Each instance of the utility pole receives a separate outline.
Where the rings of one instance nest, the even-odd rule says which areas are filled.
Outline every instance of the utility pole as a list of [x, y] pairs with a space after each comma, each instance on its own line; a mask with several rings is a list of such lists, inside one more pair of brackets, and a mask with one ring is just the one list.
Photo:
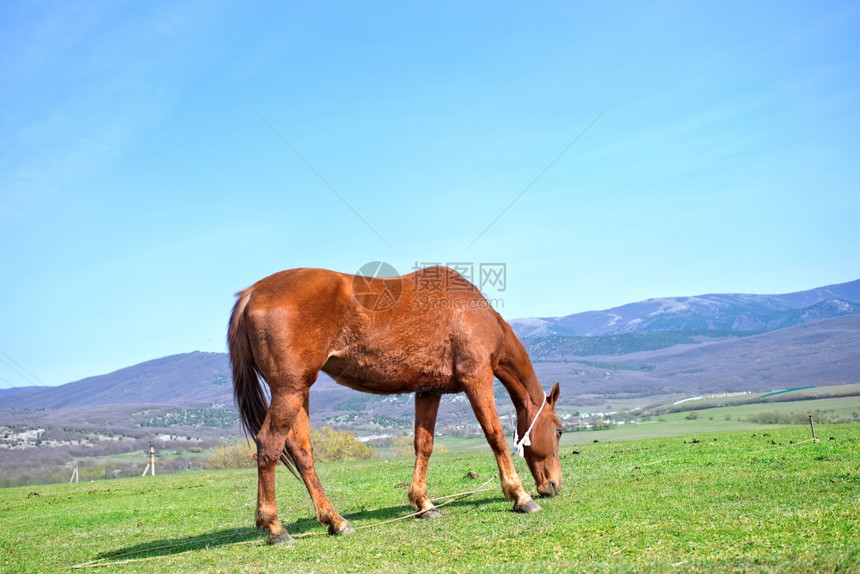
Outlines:
[[79, 477], [78, 466], [79, 465], [75, 464], [71, 478], [69, 483], [71, 484], [72, 482], [77, 483], [79, 482]]
[[141, 476], [145, 476], [149, 471], [153, 477], [155, 474], [155, 455], [161, 451], [155, 448], [153, 441], [150, 441], [149, 449], [144, 451], [144, 453], [149, 455], [150, 459], [146, 467]]
[[808, 416], [811, 429], [812, 433], [812, 439], [815, 443], [819, 442], [819, 440], [816, 435], [813, 419], [813, 415], [809, 414]]

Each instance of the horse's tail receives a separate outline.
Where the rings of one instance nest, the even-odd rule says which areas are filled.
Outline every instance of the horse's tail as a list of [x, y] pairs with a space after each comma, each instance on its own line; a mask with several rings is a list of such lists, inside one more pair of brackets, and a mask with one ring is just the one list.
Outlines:
[[[239, 413], [242, 426], [247, 436], [254, 439], [261, 429], [268, 411], [268, 399], [262, 383], [260, 374], [254, 359], [247, 330], [246, 308], [253, 293], [253, 287], [240, 292], [230, 318], [227, 339], [232, 367], [234, 400]], [[298, 478], [293, 459], [285, 447], [280, 456], [281, 462]]]

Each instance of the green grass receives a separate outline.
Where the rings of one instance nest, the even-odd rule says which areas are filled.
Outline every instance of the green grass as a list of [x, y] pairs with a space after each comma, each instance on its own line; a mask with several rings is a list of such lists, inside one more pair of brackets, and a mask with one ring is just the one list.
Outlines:
[[[704, 408], [700, 410], [669, 413], [651, 417], [645, 422], [622, 425], [605, 430], [568, 432], [562, 438], [562, 445], [572, 445], [594, 442], [674, 437], [694, 434], [745, 431], [758, 432], [788, 425], [764, 425], [746, 420], [750, 416], [758, 413], [776, 410], [786, 414], [820, 411], [836, 416], [847, 416], [860, 412], [860, 395], [836, 398], [812, 399], [782, 402], [745, 403], [721, 407]], [[457, 453], [489, 449], [486, 440], [481, 436], [444, 435], [436, 437], [436, 444], [443, 444], [450, 453]], [[686, 418], [694, 411], [696, 419]], [[386, 449], [380, 449], [381, 454], [387, 454]]]
[[[759, 571], [764, 572], [860, 572], [860, 424], [818, 426], [821, 443], [802, 442], [811, 436], [807, 427], [774, 428], [758, 425], [755, 431], [676, 437], [592, 443], [561, 447], [566, 487], [558, 497], [539, 501], [544, 511], [528, 516], [513, 514], [497, 487], [444, 507], [442, 519], [427, 521], [411, 519], [368, 529], [340, 539], [322, 535], [296, 539], [293, 547], [266, 547], [263, 534], [252, 528], [257, 482], [254, 471], [216, 471], [0, 490], [0, 514], [4, 530], [0, 543], [0, 569], [4, 572], [68, 572], [72, 566], [95, 560], [153, 559], [96, 570], [115, 572], [364, 572], [368, 571], [599, 572]], [[318, 471], [335, 505], [358, 528], [409, 513], [404, 483], [411, 478], [411, 458], [320, 464]], [[490, 453], [465, 451], [433, 457], [428, 481], [432, 497], [468, 491], [496, 472]], [[278, 473], [280, 515], [291, 534], [321, 533], [305, 489], [285, 472]], [[529, 489], [535, 488], [522, 460], [516, 461]], [[477, 482], [463, 477], [472, 469], [481, 476]]]
[[[813, 399], [779, 402], [744, 403], [721, 407], [704, 408], [699, 410], [678, 412], [652, 416], [646, 423], [622, 425], [608, 430], [573, 432], [564, 434], [563, 442], [570, 444], [592, 442], [593, 440], [610, 441], [680, 436], [703, 433], [733, 432], [738, 431], [765, 432], [769, 429], [785, 425], [764, 425], [747, 420], [751, 415], [776, 410], [786, 414], [820, 411], [833, 416], [850, 416], [860, 412], [860, 396], [847, 396], [849, 397]], [[687, 418], [693, 413], [696, 418]]]

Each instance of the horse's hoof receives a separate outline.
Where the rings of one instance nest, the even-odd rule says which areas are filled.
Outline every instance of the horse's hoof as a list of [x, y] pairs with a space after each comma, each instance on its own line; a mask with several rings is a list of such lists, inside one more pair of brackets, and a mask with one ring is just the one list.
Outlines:
[[285, 530], [277, 535], [273, 534], [270, 534], [266, 542], [267, 544], [272, 546], [284, 544], [292, 544], [293, 539], [289, 533]]
[[513, 510], [518, 513], [526, 514], [540, 511], [542, 509], [534, 500], [530, 499], [527, 502], [519, 506], [514, 506]]
[[352, 534], [356, 532], [355, 528], [348, 522], [346, 522], [339, 528], [341, 529], [336, 529], [333, 525], [329, 525], [328, 531], [330, 535], [347, 535]]
[[417, 517], [423, 519], [430, 519], [441, 518], [442, 514], [434, 508], [432, 508], [418, 515]]

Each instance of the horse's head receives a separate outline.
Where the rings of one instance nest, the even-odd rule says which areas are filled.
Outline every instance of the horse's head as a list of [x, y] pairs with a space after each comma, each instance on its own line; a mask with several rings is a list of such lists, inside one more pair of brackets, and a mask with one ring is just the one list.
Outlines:
[[559, 383], [555, 383], [551, 391], [547, 396], [547, 403], [536, 419], [530, 433], [531, 445], [524, 448], [524, 457], [535, 481], [538, 493], [542, 496], [550, 497], [556, 495], [562, 488], [562, 477], [559, 456], [559, 442], [562, 432], [562, 427], [559, 419], [555, 411], [555, 406], [560, 395]]

